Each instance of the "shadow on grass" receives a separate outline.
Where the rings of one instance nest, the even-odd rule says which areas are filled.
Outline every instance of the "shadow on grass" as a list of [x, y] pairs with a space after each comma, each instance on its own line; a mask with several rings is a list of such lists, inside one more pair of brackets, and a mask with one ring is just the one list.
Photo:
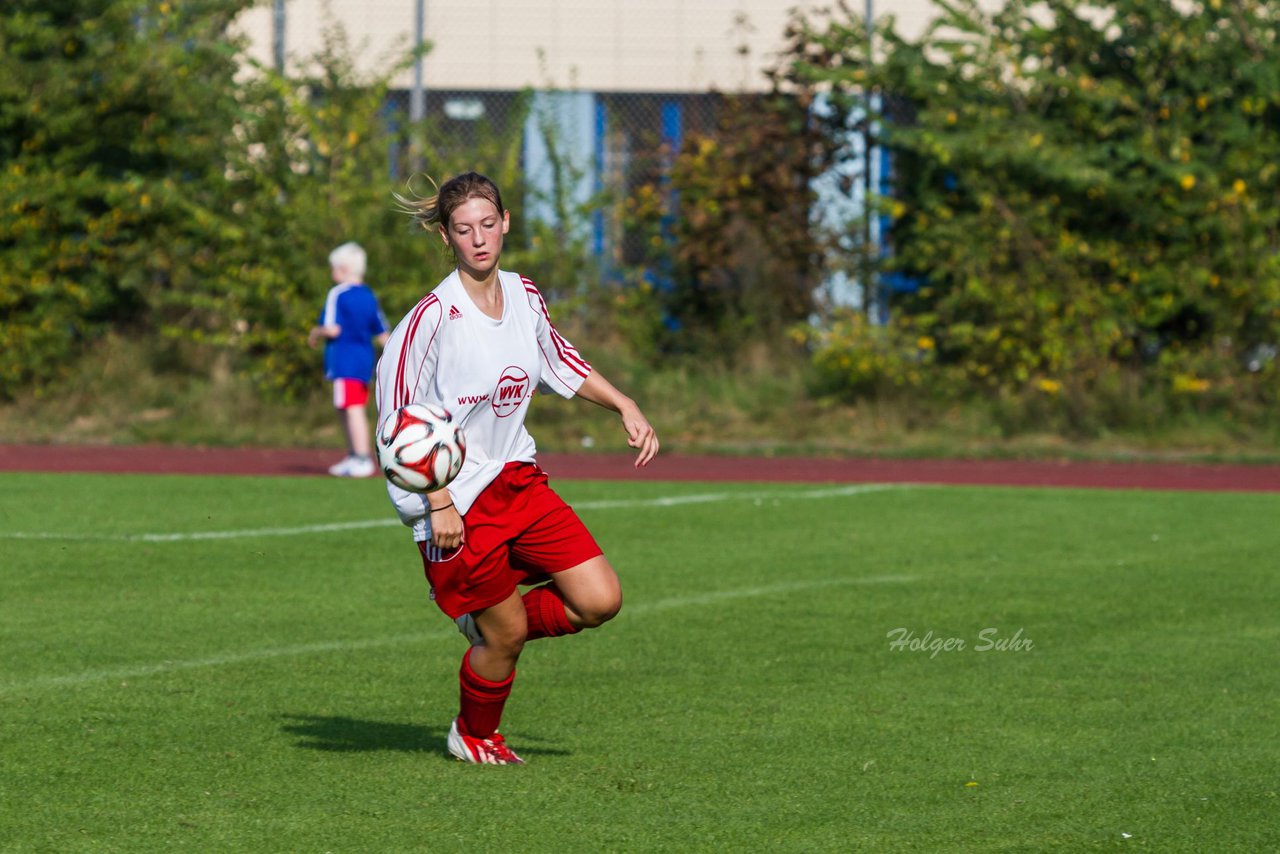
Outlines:
[[[341, 716], [283, 715], [285, 722], [281, 729], [298, 738], [297, 747], [330, 752], [358, 752], [393, 751], [430, 753], [452, 759], [446, 747], [448, 727], [370, 721]], [[568, 755], [569, 751], [554, 748], [529, 746], [541, 739], [527, 735], [521, 735], [513, 746], [522, 755]]]

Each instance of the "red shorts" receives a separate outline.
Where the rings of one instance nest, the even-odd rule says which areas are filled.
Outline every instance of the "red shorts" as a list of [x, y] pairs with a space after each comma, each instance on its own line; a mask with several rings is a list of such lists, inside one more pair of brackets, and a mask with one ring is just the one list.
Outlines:
[[547, 485], [548, 476], [533, 463], [508, 463], [498, 477], [481, 493], [465, 515], [463, 543], [456, 551], [442, 553], [428, 541], [418, 543], [434, 601], [451, 619], [502, 603], [521, 585], [534, 584], [547, 580], [552, 574], [577, 566], [603, 553], [575, 512]]
[[333, 381], [333, 397], [335, 409], [344, 410], [349, 408], [365, 406], [368, 399], [368, 384], [359, 380], [346, 378], [341, 378]]

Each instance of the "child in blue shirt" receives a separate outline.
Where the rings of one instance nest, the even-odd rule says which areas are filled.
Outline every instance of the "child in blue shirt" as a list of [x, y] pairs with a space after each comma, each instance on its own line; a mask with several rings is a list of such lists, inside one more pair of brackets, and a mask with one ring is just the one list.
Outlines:
[[333, 384], [333, 399], [347, 442], [347, 456], [329, 469], [331, 476], [367, 478], [377, 473], [378, 467], [372, 457], [369, 426], [366, 414], [369, 386], [376, 360], [374, 345], [382, 346], [387, 339], [388, 328], [375, 294], [363, 281], [367, 262], [366, 252], [356, 243], [348, 242], [334, 249], [329, 258], [334, 286], [329, 290], [317, 324], [309, 331], [308, 344], [315, 349], [323, 339], [325, 376]]

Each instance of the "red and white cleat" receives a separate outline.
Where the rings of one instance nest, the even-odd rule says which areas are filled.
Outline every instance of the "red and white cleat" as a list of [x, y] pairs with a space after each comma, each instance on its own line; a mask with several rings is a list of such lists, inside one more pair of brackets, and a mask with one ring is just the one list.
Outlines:
[[459, 760], [467, 763], [504, 765], [511, 764], [524, 764], [524, 761], [507, 746], [502, 735], [496, 732], [488, 738], [484, 739], [475, 738], [461, 734], [458, 728], [458, 723], [455, 718], [449, 733], [447, 743], [449, 752]]

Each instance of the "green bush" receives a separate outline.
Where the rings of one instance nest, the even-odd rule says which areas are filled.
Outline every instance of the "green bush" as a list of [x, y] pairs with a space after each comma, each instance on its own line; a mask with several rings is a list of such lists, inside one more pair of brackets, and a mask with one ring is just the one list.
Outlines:
[[809, 221], [815, 195], [810, 183], [829, 160], [824, 138], [807, 120], [809, 97], [773, 93], [765, 96], [739, 95], [722, 98], [717, 126], [709, 132], [691, 134], [679, 152], [671, 152], [670, 167], [655, 167], [651, 180], [641, 183], [626, 201], [626, 224], [645, 251], [640, 259], [665, 318], [665, 331], [658, 329], [658, 353], [689, 352], [712, 358], [733, 359], [750, 347], [784, 345], [786, 328], [813, 312], [824, 247], [815, 237]]
[[[1153, 0], [1010, 2], [990, 16], [966, 0], [939, 3], [940, 18], [917, 42], [898, 37], [890, 20], [876, 32], [877, 61], [868, 61], [868, 32], [850, 8], [798, 22], [787, 76], [795, 86], [830, 89], [836, 109], [827, 124], [834, 135], [857, 120], [870, 92], [881, 106], [874, 130], [893, 162], [893, 195], [871, 212], [891, 215], [892, 252], [880, 269], [915, 279], [921, 289], [893, 300], [894, 328], [878, 334], [879, 339], [928, 340], [938, 387], [976, 389], [997, 402], [1030, 394], [1037, 402], [1104, 395], [1117, 376], [1137, 376], [1142, 393], [1163, 396], [1170, 411], [1224, 405], [1245, 409], [1277, 402], [1274, 367], [1246, 370], [1250, 355], [1280, 341], [1280, 86], [1280, 41], [1259, 34], [1275, 32], [1274, 4], [1260, 2], [1175, 4]], [[850, 392], [862, 392], [869, 331], [849, 338]], [[844, 362], [829, 350], [841, 336], [837, 320], [816, 356], [827, 367]], [[855, 244], [862, 224], [850, 223]]]
[[862, 313], [846, 310], [834, 313], [822, 326], [797, 326], [794, 333], [798, 342], [806, 344], [811, 352], [815, 376], [815, 391], [821, 394], [831, 394], [853, 400], [904, 393], [926, 392], [945, 398], [945, 393], [938, 382], [935, 360], [936, 348], [934, 341], [926, 336], [911, 338], [912, 330], [905, 324], [896, 322], [885, 325], [874, 325]]
[[0, 221], [0, 399], [63, 374], [85, 345], [113, 326], [148, 335], [155, 331], [153, 312], [164, 310], [176, 292], [227, 273], [218, 256], [222, 245], [238, 233], [225, 212], [224, 157], [237, 116], [232, 83], [239, 45], [227, 32], [228, 21], [247, 3], [234, 0], [209, 0], [197, 6], [128, 0], [48, 3], [41, 0], [9, 0], [0, 15]]

